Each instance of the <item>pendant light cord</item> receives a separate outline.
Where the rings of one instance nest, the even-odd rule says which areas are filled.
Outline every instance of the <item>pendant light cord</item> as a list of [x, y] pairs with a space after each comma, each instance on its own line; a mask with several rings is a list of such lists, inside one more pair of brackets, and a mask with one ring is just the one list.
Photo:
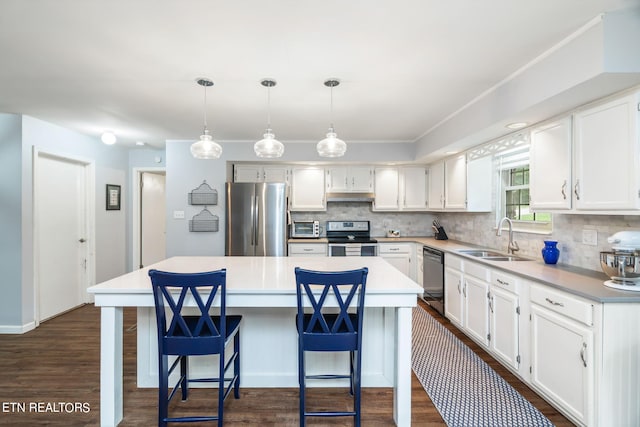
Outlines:
[[333, 89], [334, 85], [332, 84], [330, 87], [330, 126], [333, 132], [334, 127], [333, 120]]
[[271, 129], [271, 125], [270, 106], [270, 90], [271, 86], [267, 86], [267, 103], [268, 107], [267, 112], [267, 128], [270, 129]]
[[206, 134], [207, 126], [207, 113], [206, 109], [207, 103], [207, 85], [204, 85], [204, 107], [203, 111], [204, 119], [204, 130]]

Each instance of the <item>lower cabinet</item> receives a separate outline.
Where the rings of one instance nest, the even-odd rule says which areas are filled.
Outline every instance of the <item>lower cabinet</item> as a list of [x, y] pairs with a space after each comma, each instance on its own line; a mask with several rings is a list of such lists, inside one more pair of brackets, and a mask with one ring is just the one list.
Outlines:
[[288, 248], [288, 256], [327, 256], [328, 252], [328, 247], [327, 243], [308, 243], [289, 243]]
[[456, 326], [574, 423], [581, 426], [640, 426], [640, 334], [636, 325], [640, 324], [640, 302], [601, 303], [584, 298], [536, 281], [513, 275], [499, 267], [447, 253], [445, 257], [445, 316]]
[[489, 303], [491, 321], [490, 322], [490, 352], [504, 364], [516, 371], [521, 369], [520, 342], [521, 328], [520, 281], [512, 276], [504, 274], [498, 271], [492, 270]]
[[412, 276], [412, 265], [411, 260], [413, 243], [378, 243], [378, 255], [386, 260], [403, 273], [414, 280], [415, 280], [415, 272]]
[[595, 361], [593, 323], [593, 305], [568, 295], [535, 285], [531, 289], [531, 383], [537, 390], [567, 411], [573, 419], [584, 425], [593, 425]]

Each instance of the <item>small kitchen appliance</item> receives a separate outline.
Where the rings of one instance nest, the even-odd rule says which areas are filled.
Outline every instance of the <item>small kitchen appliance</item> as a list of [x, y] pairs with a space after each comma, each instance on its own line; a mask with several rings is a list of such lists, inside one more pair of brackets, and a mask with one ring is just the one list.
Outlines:
[[290, 237], [295, 238], [319, 238], [320, 234], [320, 230], [319, 221], [315, 220], [293, 220], [291, 226]]
[[612, 251], [604, 251], [600, 253], [600, 262], [602, 270], [612, 279], [604, 282], [604, 285], [612, 288], [625, 290], [640, 291], [640, 231], [626, 231], [619, 232], [608, 238], [608, 242], [612, 244]]
[[327, 221], [326, 226], [326, 234], [329, 244], [329, 256], [377, 256], [377, 240], [370, 238], [370, 221]]

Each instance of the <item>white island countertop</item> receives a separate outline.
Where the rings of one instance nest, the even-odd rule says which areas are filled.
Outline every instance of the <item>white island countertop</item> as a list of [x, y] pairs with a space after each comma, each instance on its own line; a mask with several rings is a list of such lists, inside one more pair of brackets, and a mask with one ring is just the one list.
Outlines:
[[[366, 286], [367, 298], [404, 295], [413, 297], [422, 292], [422, 288], [406, 276], [399, 274], [397, 270], [383, 259], [376, 257], [257, 257], [238, 256], [224, 257], [202, 256], [179, 256], [166, 259], [160, 262], [101, 283], [92, 287], [87, 291], [96, 295], [96, 305], [108, 305], [109, 294], [119, 295], [121, 299], [124, 294], [143, 295], [149, 298], [152, 291], [148, 271], [154, 269], [181, 273], [211, 271], [226, 268], [227, 272], [227, 286], [228, 304], [234, 307], [233, 296], [249, 296], [251, 295], [296, 297], [294, 267], [301, 267], [306, 269], [327, 271], [348, 270], [368, 267], [369, 273]], [[139, 301], [132, 301], [132, 306], [140, 306]], [[371, 301], [367, 301], [367, 306], [372, 306]], [[255, 306], [262, 306], [257, 300]], [[295, 298], [290, 301], [295, 305]], [[148, 300], [153, 305], [153, 299]]]

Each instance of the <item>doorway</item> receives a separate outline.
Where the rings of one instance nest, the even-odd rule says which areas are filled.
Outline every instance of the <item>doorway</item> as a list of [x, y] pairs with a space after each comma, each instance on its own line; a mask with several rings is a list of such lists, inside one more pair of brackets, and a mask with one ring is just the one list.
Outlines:
[[135, 180], [133, 202], [134, 206], [133, 213], [133, 234], [134, 238], [133, 247], [133, 268], [142, 268], [166, 258], [166, 173], [164, 169], [137, 169], [134, 174]]
[[91, 282], [93, 267], [93, 259], [89, 257], [93, 250], [93, 225], [91, 204], [93, 200], [93, 163], [47, 153], [36, 150], [34, 156], [34, 266], [36, 326], [41, 322], [88, 302], [89, 298], [86, 290]]

